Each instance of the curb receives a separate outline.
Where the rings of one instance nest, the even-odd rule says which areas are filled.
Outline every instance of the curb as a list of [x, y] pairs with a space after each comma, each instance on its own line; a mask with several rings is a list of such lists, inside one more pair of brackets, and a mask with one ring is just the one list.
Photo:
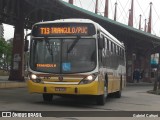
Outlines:
[[153, 83], [127, 83], [126, 86], [153, 86], [155, 84]]
[[147, 93], [158, 95], [160, 95], [160, 90], [155, 91], [151, 90], [147, 91]]
[[3, 88], [20, 88], [28, 86], [27, 85], [27, 83], [25, 82], [0, 82], [0, 89]]

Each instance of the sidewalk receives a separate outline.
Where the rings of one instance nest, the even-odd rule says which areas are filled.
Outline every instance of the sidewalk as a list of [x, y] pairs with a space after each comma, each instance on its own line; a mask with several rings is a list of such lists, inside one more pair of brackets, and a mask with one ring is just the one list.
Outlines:
[[3, 88], [15, 88], [26, 87], [26, 82], [21, 82], [13, 81], [9, 81], [8, 78], [10, 76], [0, 76], [0, 89]]
[[126, 86], [153, 86], [154, 85], [153, 81], [152, 83], [146, 82], [141, 82], [137, 83], [126, 83]]

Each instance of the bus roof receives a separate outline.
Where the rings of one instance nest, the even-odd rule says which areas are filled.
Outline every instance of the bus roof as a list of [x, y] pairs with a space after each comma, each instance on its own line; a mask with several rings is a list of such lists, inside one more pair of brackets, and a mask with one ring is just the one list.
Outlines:
[[115, 42], [117, 44], [122, 46], [123, 48], [124, 46], [125, 45], [121, 42], [111, 34], [106, 30], [98, 24], [98, 29], [104, 33], [108, 33], [106, 35], [113, 41], [111, 42]]
[[94, 25], [96, 28], [97, 29], [103, 32], [103, 33], [107, 33], [107, 36], [113, 40], [113, 42], [115, 42], [122, 46], [124, 46], [123, 43], [122, 43], [116, 38], [101, 26], [97, 23], [89, 19], [84, 19], [78, 18], [80, 19], [76, 18], [71, 18], [67, 19], [60, 19], [52, 21], [49, 21], [39, 22], [33, 25], [43, 24], [58, 23], [68, 23], [72, 22], [77, 23], [90, 23], [94, 24]]
[[95, 22], [89, 19], [79, 19], [75, 18], [72, 18], [68, 19], [62, 19], [51, 21], [47, 21], [35, 23], [38, 24], [42, 24], [55, 23], [62, 23], [66, 22], [67, 23], [72, 22], [77, 23], [81, 22], [82, 23], [90, 23], [97, 24]]

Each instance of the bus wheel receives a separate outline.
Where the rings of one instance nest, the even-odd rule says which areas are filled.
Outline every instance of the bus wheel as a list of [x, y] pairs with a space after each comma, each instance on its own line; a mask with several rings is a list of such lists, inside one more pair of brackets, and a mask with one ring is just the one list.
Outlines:
[[104, 105], [105, 103], [105, 99], [106, 101], [104, 94], [102, 95], [98, 95], [97, 98], [96, 103], [97, 101], [97, 105]]
[[105, 77], [104, 90], [104, 94], [106, 99], [108, 96], [108, 75], [106, 73]]
[[119, 91], [115, 92], [114, 95], [116, 98], [120, 98], [121, 97], [122, 85], [122, 76], [121, 74], [120, 81], [120, 87]]
[[53, 94], [43, 94], [43, 101], [46, 102], [51, 102], [53, 97]]
[[116, 92], [115, 91], [114, 95], [116, 98], [120, 98], [121, 96], [121, 90]]
[[104, 90], [104, 94], [102, 95], [98, 95], [96, 101], [97, 99], [96, 103], [97, 101], [97, 105], [104, 105], [106, 101], [107, 95], [108, 94], [107, 91], [107, 87], [105, 85]]

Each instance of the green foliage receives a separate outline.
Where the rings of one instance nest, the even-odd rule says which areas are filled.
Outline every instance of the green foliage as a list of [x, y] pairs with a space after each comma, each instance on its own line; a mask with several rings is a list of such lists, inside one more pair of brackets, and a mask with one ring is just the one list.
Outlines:
[[6, 40], [5, 42], [4, 38], [0, 38], [0, 59], [5, 52], [6, 48]]
[[12, 46], [12, 41], [11, 40], [5, 41], [5, 39], [4, 38], [0, 38], [0, 69], [7, 70], [7, 72], [11, 62]]

